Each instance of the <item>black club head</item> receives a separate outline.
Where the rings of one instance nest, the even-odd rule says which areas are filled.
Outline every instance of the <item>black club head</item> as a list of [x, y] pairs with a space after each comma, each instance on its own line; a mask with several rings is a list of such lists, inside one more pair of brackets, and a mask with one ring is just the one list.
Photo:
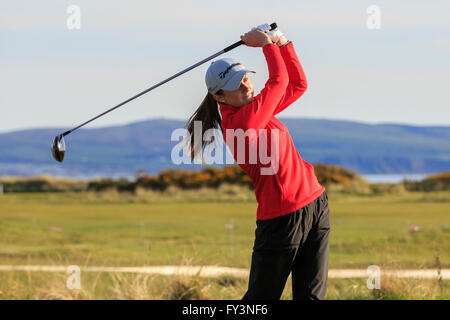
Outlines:
[[66, 149], [63, 135], [58, 135], [60, 136], [56, 136], [52, 145], [51, 152], [52, 150], [52, 155], [55, 160], [59, 162], [62, 162], [64, 158]]

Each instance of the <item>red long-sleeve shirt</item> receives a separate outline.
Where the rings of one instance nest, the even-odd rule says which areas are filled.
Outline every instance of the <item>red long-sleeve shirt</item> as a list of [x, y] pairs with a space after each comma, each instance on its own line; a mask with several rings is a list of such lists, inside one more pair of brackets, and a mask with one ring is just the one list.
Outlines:
[[[313, 166], [303, 160], [295, 147], [287, 128], [274, 116], [283, 110], [297, 99], [305, 92], [307, 85], [306, 77], [294, 49], [292, 41], [288, 44], [280, 48], [274, 44], [266, 44], [262, 49], [268, 64], [269, 78], [260, 94], [254, 97], [251, 103], [240, 107], [219, 104], [222, 117], [221, 126], [224, 138], [237, 163], [249, 176], [255, 188], [256, 199], [258, 203], [257, 214], [257, 220], [270, 219], [287, 214], [305, 206], [313, 201], [323, 193], [325, 188], [320, 185], [315, 175]], [[227, 129], [241, 129], [249, 134], [245, 138], [245, 161], [238, 157], [239, 139], [235, 136], [227, 139]], [[268, 163], [268, 159], [260, 158], [260, 152], [264, 153], [269, 157], [274, 154], [278, 148], [278, 161], [274, 160]], [[267, 145], [261, 152], [261, 140], [266, 137]], [[258, 155], [256, 161], [250, 155], [251, 151]], [[262, 170], [271, 170], [272, 174], [262, 173]], [[260, 135], [263, 130], [265, 132], [265, 136]], [[240, 152], [242, 158], [242, 148]]]

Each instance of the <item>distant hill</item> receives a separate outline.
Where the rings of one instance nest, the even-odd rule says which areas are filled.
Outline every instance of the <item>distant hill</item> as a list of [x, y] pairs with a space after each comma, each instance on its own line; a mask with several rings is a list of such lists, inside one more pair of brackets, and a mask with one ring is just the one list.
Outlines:
[[[155, 119], [122, 126], [117, 126], [98, 129], [81, 129], [66, 138], [67, 150], [66, 158], [63, 163], [58, 163], [51, 157], [50, 148], [54, 136], [68, 128], [26, 130], [0, 134], [0, 175], [18, 175], [23, 176], [43, 174], [60, 175], [76, 177], [109, 176], [114, 177], [132, 177], [138, 170], [143, 169], [152, 174], [159, 172], [167, 167], [201, 169], [201, 165], [174, 165], [171, 160], [171, 150], [180, 141], [170, 141], [173, 130], [184, 127], [185, 121], [161, 119]], [[286, 125], [302, 158], [311, 163], [324, 163], [342, 166], [354, 170], [360, 174], [389, 173], [432, 173], [450, 170], [450, 127], [426, 127], [392, 124], [371, 125], [358, 122], [286, 118], [280, 120]]]

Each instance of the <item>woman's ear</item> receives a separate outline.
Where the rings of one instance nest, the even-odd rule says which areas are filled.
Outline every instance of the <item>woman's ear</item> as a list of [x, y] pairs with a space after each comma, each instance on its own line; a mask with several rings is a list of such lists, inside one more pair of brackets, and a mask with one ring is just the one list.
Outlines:
[[224, 103], [225, 101], [225, 97], [220, 95], [214, 94], [213, 93], [213, 97], [217, 102]]

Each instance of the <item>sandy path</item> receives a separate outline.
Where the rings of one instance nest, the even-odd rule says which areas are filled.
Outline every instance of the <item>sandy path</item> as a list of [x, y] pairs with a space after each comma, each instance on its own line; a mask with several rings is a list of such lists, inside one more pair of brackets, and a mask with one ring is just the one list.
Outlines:
[[[106, 267], [100, 266], [98, 267], [80, 267], [81, 272], [99, 272], [122, 273], [137, 273], [150, 274], [173, 275], [187, 275], [191, 276], [198, 275], [202, 277], [210, 277], [233, 276], [243, 278], [248, 278], [249, 272], [247, 269], [213, 266], [160, 266], [138, 267]], [[0, 271], [19, 271], [42, 272], [66, 272], [69, 266], [31, 265], [0, 265]], [[385, 271], [381, 270], [381, 275], [394, 276], [404, 278], [413, 278], [436, 279], [438, 278], [437, 270], [400, 270], [396, 271], [388, 270]], [[331, 269], [329, 272], [329, 278], [369, 278], [368, 273], [363, 269]], [[443, 269], [441, 272], [442, 279], [446, 280], [450, 279], [450, 269]]]

